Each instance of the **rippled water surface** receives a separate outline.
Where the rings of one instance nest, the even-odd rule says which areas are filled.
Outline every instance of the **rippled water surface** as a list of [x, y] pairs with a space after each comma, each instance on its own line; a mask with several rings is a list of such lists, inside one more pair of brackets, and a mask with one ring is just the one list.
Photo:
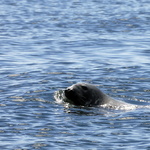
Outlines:
[[1, 149], [11, 149], [15, 150], [22, 149], [64, 149], [113, 150], [140, 149], [150, 150], [150, 108], [137, 109], [130, 111], [117, 112], [116, 110], [108, 110], [96, 108], [73, 107], [67, 107], [61, 104], [58, 104], [54, 98], [54, 92], [65, 88], [77, 82], [85, 82], [95, 84], [103, 91], [114, 98], [134, 104], [146, 106], [150, 104], [150, 37], [150, 5], [149, 0], [129, 0], [125, 1], [119, 0], [74, 0], [70, 1], [64, 0], [42, 0], [38, 1], [32, 0], [0, 0], [0, 77], [1, 81], [0, 92], [0, 145]]

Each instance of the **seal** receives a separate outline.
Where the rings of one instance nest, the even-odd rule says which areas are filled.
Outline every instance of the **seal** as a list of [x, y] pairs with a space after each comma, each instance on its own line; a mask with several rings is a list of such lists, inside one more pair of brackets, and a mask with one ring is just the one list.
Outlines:
[[71, 103], [71, 104], [79, 106], [88, 106], [86, 107], [101, 106], [106, 108], [123, 109], [132, 109], [136, 107], [136, 105], [130, 104], [122, 101], [116, 100], [112, 98], [106, 94], [104, 93], [94, 85], [86, 83], [78, 83], [71, 86], [64, 90], [65, 98], [66, 96], [65, 102]]

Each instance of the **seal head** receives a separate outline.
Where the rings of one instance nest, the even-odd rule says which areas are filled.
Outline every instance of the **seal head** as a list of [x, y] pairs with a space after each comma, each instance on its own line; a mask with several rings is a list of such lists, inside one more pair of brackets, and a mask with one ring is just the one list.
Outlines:
[[77, 83], [79, 84], [75, 84], [69, 87], [65, 90], [66, 102], [72, 103], [72, 104], [76, 105], [87, 106], [91, 106], [102, 105], [106, 103], [107, 103], [107, 95], [106, 95], [102, 92], [95, 86], [90, 84], [84, 83]]

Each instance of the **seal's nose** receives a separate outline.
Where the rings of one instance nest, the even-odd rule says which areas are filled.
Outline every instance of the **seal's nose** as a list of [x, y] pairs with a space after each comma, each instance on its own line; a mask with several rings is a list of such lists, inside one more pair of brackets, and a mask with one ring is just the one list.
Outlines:
[[68, 88], [63, 92], [65, 92], [65, 96], [68, 98], [70, 98], [74, 97], [75, 94], [73, 90], [74, 89]]
[[72, 90], [70, 88], [66, 88], [68, 89], [65, 89], [65, 94], [67, 94], [71, 92]]

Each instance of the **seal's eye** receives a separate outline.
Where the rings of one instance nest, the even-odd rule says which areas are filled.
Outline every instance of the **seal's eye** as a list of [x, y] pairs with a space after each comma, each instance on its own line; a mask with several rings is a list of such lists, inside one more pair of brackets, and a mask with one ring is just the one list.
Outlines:
[[85, 89], [85, 91], [89, 89], [85, 86], [81, 86], [84, 91]]

